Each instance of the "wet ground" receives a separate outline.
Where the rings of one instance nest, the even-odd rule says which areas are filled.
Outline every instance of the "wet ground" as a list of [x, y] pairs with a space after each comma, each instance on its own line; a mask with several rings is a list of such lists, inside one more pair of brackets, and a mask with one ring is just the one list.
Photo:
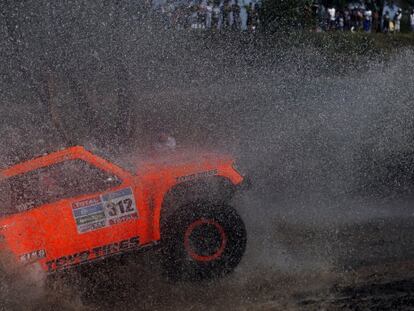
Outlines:
[[252, 205], [257, 206], [269, 200], [259, 197], [255, 200], [252, 196], [239, 198], [234, 202], [240, 206], [240, 212], [246, 220], [249, 232], [249, 243], [245, 258], [234, 274], [221, 280], [197, 283], [173, 283], [166, 281], [161, 274], [156, 251], [146, 253], [101, 264], [94, 273], [81, 276], [76, 274], [54, 282], [41, 300], [30, 304], [30, 309], [43, 310], [76, 310], [80, 309], [89, 310], [294, 310], [298, 311], [343, 310], [414, 310], [414, 262], [412, 237], [414, 228], [410, 203], [357, 200], [347, 200], [348, 209], [343, 207], [343, 201], [334, 203], [321, 200], [318, 205], [311, 204], [310, 200], [279, 201], [271, 212], [256, 217], [258, 209], [249, 209]]

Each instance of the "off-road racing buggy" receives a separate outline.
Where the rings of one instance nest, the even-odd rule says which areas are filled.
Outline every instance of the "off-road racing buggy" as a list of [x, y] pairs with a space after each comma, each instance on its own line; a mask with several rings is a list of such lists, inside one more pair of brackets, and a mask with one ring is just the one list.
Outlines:
[[236, 169], [232, 157], [209, 153], [198, 156], [177, 152], [169, 156], [168, 162], [159, 158], [133, 165], [127, 170], [78, 146], [75, 146], [39, 157], [16, 165], [2, 171], [0, 185], [0, 252], [5, 255], [0, 258], [10, 258], [18, 266], [34, 266], [50, 273], [64, 270], [111, 256], [148, 248], [158, 245], [162, 256], [162, 263], [167, 275], [177, 278], [203, 279], [222, 276], [234, 270], [241, 260], [246, 246], [246, 231], [243, 221], [229, 203], [234, 192], [244, 184], [244, 178]]

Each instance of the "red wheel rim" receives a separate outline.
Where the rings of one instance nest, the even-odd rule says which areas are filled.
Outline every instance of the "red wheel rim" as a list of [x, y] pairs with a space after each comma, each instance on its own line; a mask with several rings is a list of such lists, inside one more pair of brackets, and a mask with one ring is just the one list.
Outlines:
[[[184, 245], [187, 252], [191, 258], [197, 261], [204, 261], [202, 262], [212, 261], [218, 259], [223, 253], [225, 249], [227, 242], [227, 237], [223, 227], [217, 221], [210, 219], [200, 219], [190, 224], [185, 233], [184, 240]], [[206, 255], [201, 254], [195, 250], [191, 242], [191, 237], [195, 230], [203, 226], [205, 227], [208, 226], [214, 228], [220, 237], [220, 245], [216, 248], [212, 254]]]

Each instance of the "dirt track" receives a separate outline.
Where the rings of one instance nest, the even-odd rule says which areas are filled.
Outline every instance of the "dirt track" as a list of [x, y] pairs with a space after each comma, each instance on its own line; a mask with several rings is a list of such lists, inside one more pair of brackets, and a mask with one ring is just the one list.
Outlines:
[[42, 300], [39, 306], [40, 310], [47, 310], [46, 304], [50, 302], [56, 306], [69, 310], [74, 310], [80, 308], [86, 310], [294, 310], [298, 311], [323, 310], [414, 310], [414, 278], [409, 278], [405, 275], [393, 276], [358, 275], [339, 276], [335, 277], [329, 272], [295, 275], [278, 273], [267, 273], [259, 272], [254, 275], [246, 274], [243, 267], [237, 271], [235, 275], [227, 279], [210, 283], [194, 284], [175, 284], [167, 283], [158, 275], [157, 264], [148, 269], [148, 262], [142, 265], [135, 262], [130, 263], [100, 277], [98, 281], [89, 284], [88, 294], [81, 300], [73, 300], [74, 294], [73, 289], [61, 292], [56, 295], [49, 293], [47, 298]]
[[[340, 310], [414, 310], [414, 262], [409, 260], [409, 244], [403, 250], [404, 230], [399, 230], [396, 236], [394, 227], [405, 228], [401, 222], [406, 210], [400, 203], [400, 223], [394, 206], [391, 219], [386, 217], [388, 204], [375, 203], [377, 218], [369, 217], [369, 207], [365, 206], [366, 213], [357, 217], [350, 211], [348, 219], [343, 213], [338, 219], [338, 213], [325, 211], [325, 218], [315, 218], [311, 207], [306, 211], [287, 203], [278, 202], [281, 209], [261, 217], [267, 218], [272, 217], [273, 222], [262, 223], [262, 218], [252, 219], [254, 211], [247, 209], [253, 201], [252, 196], [247, 200], [242, 197], [236, 200], [247, 223], [250, 236], [247, 253], [242, 263], [233, 275], [225, 279], [200, 283], [169, 283], [161, 275], [156, 251], [136, 255], [132, 257], [101, 263], [96, 271], [86, 277], [75, 273], [52, 282], [47, 292], [37, 298], [21, 301], [21, 292], [30, 290], [30, 286], [18, 287], [13, 303], [17, 311], [23, 307], [36, 310], [151, 310], [291, 310], [299, 311]], [[389, 241], [376, 242], [386, 237]], [[414, 236], [409, 231], [405, 236]], [[378, 235], [378, 225], [382, 233]], [[368, 255], [375, 254], [375, 258]]]

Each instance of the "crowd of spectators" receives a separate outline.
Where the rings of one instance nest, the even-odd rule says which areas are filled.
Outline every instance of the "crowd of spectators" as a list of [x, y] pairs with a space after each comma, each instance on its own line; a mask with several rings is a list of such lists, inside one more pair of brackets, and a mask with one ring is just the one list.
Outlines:
[[[159, 13], [165, 27], [173, 29], [197, 29], [220, 30], [230, 29], [240, 31], [255, 31], [261, 26], [261, 0], [152, 0], [154, 12]], [[395, 33], [400, 32], [402, 21], [410, 23], [410, 28], [414, 33], [414, 11], [404, 11], [391, 0], [386, 1], [378, 0], [350, 0], [345, 6], [343, 1], [332, 1], [314, 0], [312, 6], [305, 7], [306, 16], [311, 17], [317, 31], [348, 31], [355, 32], [359, 31], [372, 32]], [[324, 5], [328, 3], [342, 3], [342, 6]], [[288, 21], [283, 21], [287, 24], [294, 25]], [[299, 21], [298, 28], [303, 23]]]
[[[379, 1], [359, 1], [350, 3], [344, 7], [340, 8], [334, 6], [326, 7], [322, 4], [314, 3], [314, 12], [317, 22], [317, 31], [359, 31], [372, 32], [395, 33], [401, 31], [401, 23], [403, 16], [403, 10], [395, 4], [394, 1], [386, 1], [382, 7]], [[409, 18], [411, 26], [411, 30], [414, 31], [414, 9], [410, 14]]]
[[177, 29], [209, 29], [216, 30], [229, 29], [243, 31], [256, 31], [260, 24], [259, 11], [260, 7], [258, 2], [242, 0], [201, 0], [197, 1], [168, 1], [153, 7], [162, 17], [165, 27]]

